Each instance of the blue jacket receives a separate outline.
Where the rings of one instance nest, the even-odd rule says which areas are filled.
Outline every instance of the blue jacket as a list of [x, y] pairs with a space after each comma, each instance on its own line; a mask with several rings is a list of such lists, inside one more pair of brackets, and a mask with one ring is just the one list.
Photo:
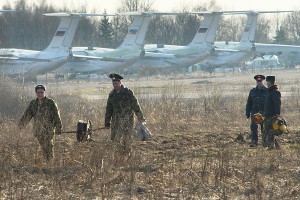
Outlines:
[[249, 117], [250, 117], [250, 113], [252, 117], [252, 115], [259, 112], [263, 114], [265, 101], [267, 93], [267, 88], [264, 86], [263, 85], [260, 89], [257, 85], [257, 87], [251, 89], [247, 100], [246, 109], [246, 116]]
[[266, 96], [264, 112], [265, 117], [272, 117], [278, 115], [280, 115], [281, 103], [281, 94], [278, 90], [278, 86], [276, 85], [274, 85], [269, 88], [268, 88], [267, 92], [267, 96]]

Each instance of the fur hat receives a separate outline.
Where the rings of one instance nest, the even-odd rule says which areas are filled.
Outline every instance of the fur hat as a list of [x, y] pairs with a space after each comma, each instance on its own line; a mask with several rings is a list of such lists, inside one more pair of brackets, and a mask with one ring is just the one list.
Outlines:
[[267, 76], [266, 78], [266, 82], [267, 81], [275, 82], [275, 76]]

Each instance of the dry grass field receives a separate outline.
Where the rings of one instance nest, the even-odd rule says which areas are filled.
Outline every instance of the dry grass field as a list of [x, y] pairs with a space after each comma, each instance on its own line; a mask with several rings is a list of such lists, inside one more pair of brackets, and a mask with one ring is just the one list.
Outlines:
[[[150, 77], [131, 77], [123, 81], [124, 85], [132, 89], [138, 98], [147, 120], [147, 126], [155, 137], [150, 141], [134, 141], [131, 155], [127, 157], [121, 156], [110, 139], [109, 130], [93, 131], [94, 142], [86, 143], [78, 143], [74, 134], [65, 134], [55, 137], [55, 159], [48, 163], [44, 161], [37, 140], [33, 137], [31, 124], [24, 130], [19, 131], [16, 125], [31, 99], [35, 98], [34, 84], [21, 85], [9, 79], [0, 78], [1, 94], [0, 121], [0, 199], [199, 199], [300, 199], [300, 92], [299, 69], [288, 70], [268, 71], [259, 73], [276, 75], [282, 96], [282, 113], [287, 122], [290, 133], [276, 138], [280, 144], [281, 150], [266, 150], [260, 145], [256, 148], [249, 148], [249, 123], [245, 116], [245, 105], [249, 90], [254, 86], [253, 73], [243, 74], [225, 74], [209, 75], [202, 73], [184, 74]], [[91, 120], [94, 128], [103, 127], [107, 94], [112, 88], [110, 80], [85, 81], [81, 80], [72, 82], [47, 83], [47, 96], [55, 99], [59, 106], [65, 131], [75, 130], [78, 119]], [[239, 133], [245, 137], [245, 142], [235, 141]]]

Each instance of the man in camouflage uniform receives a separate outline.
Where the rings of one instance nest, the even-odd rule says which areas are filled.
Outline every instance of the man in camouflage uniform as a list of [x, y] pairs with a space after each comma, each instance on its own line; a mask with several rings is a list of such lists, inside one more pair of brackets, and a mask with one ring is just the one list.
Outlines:
[[30, 121], [33, 117], [33, 127], [34, 135], [37, 139], [42, 149], [44, 158], [49, 161], [54, 157], [53, 152], [53, 144], [54, 132], [57, 134], [61, 134], [61, 130], [62, 126], [59, 112], [56, 103], [51, 99], [45, 96], [45, 87], [42, 85], [36, 85], [35, 90], [37, 97], [36, 99], [31, 101], [28, 107], [21, 118], [19, 124], [19, 128], [25, 127]]
[[[247, 100], [246, 109], [246, 115], [247, 119], [248, 119], [254, 115], [254, 114], [259, 113], [263, 114], [264, 109], [264, 105], [267, 92], [267, 88], [263, 85], [263, 80], [265, 80], [265, 76], [261, 75], [257, 75], [253, 77], [256, 81], [257, 85], [256, 87], [251, 89]], [[250, 147], [254, 147], [257, 146], [258, 140], [258, 124], [257, 124], [251, 120], [250, 128], [251, 130], [251, 142]], [[263, 124], [260, 125], [262, 137], [262, 144], [265, 145], [266, 141], [265, 135], [263, 133]]]
[[121, 80], [123, 77], [117, 74], [111, 74], [108, 76], [112, 79], [112, 83], [114, 88], [110, 93], [108, 97], [106, 109], [105, 120], [105, 126], [108, 130], [111, 126], [111, 140], [116, 142], [121, 148], [122, 153], [129, 155], [131, 148], [132, 133], [134, 122], [134, 113], [135, 113], [140, 123], [144, 122], [145, 120], [138, 101], [131, 90], [125, 87], [121, 84]]
[[275, 76], [267, 76], [266, 79], [268, 88], [267, 90], [267, 94], [265, 102], [264, 115], [265, 116], [264, 123], [264, 132], [266, 136], [267, 144], [268, 149], [274, 149], [275, 142], [274, 131], [272, 125], [273, 122], [280, 116], [281, 106], [281, 94], [278, 89], [278, 87], [275, 83]]

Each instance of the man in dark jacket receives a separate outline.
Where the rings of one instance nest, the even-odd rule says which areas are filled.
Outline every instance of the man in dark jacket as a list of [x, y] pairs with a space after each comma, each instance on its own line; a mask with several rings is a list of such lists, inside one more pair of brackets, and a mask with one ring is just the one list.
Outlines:
[[264, 133], [266, 137], [266, 142], [265, 146], [269, 149], [273, 149], [275, 144], [274, 131], [272, 125], [272, 123], [278, 118], [276, 117], [280, 117], [281, 107], [281, 94], [278, 89], [278, 87], [275, 83], [275, 76], [267, 76], [266, 79], [268, 88], [267, 93], [265, 104], [264, 113], [265, 118], [264, 121]]
[[[263, 114], [264, 109], [264, 105], [267, 92], [267, 88], [264, 86], [263, 81], [266, 77], [262, 75], [257, 75], [253, 77], [256, 81], [257, 85], [256, 87], [251, 89], [247, 100], [246, 109], [246, 115], [247, 119], [248, 119], [254, 115], [254, 114], [259, 113]], [[258, 126], [255, 122], [251, 121], [250, 130], [251, 128], [251, 142], [250, 147], [254, 147], [257, 146], [258, 140]], [[262, 138], [262, 142], [263, 144], [265, 139], [263, 136], [263, 123], [259, 126], [261, 127]]]
[[108, 130], [111, 126], [111, 140], [114, 141], [121, 146], [121, 151], [125, 154], [129, 155], [131, 148], [132, 133], [134, 122], [134, 114], [136, 115], [140, 123], [144, 122], [145, 120], [138, 101], [131, 90], [127, 88], [121, 84], [121, 80], [123, 77], [117, 74], [111, 74], [108, 76], [112, 79], [113, 89], [110, 93], [108, 97], [106, 109], [105, 120], [105, 126]]
[[20, 129], [24, 127], [28, 124], [31, 119], [33, 119], [33, 125], [34, 135], [37, 139], [43, 151], [44, 158], [48, 161], [53, 158], [53, 142], [54, 134], [61, 134], [61, 130], [62, 126], [60, 115], [55, 101], [45, 96], [45, 86], [41, 85], [36, 85], [35, 90], [37, 97], [36, 99], [31, 101], [28, 107], [21, 118], [19, 124]]

